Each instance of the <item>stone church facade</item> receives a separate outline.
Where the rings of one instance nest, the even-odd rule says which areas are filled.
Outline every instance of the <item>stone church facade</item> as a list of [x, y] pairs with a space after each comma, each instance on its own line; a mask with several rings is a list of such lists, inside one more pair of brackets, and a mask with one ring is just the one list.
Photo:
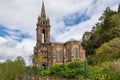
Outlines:
[[80, 41], [75, 40], [71, 40], [64, 43], [62, 43], [50, 42], [50, 31], [51, 25], [50, 27], [50, 22], [49, 18], [46, 18], [45, 7], [44, 8], [44, 3], [42, 3], [41, 15], [38, 18], [37, 26], [36, 30], [37, 34], [37, 39], [36, 46], [34, 48], [34, 56], [38, 57], [37, 56], [39, 55], [43, 57], [42, 58], [40, 62], [37, 61], [37, 63], [33, 58], [33, 65], [42, 66], [43, 66], [47, 69], [49, 69], [49, 67], [55, 64], [64, 64], [75, 61], [84, 61], [86, 60], [85, 51], [82, 46], [80, 42]]

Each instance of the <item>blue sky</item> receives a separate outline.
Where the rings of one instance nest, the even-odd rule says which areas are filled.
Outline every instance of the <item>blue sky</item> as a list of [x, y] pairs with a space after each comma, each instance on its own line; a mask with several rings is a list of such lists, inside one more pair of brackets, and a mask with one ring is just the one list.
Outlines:
[[2, 37], [6, 37], [4, 36], [9, 35], [5, 30], [7, 29], [3, 26], [1, 24], [0, 26], [0, 36]]
[[64, 22], [66, 26], [71, 26], [76, 25], [89, 19], [91, 18], [85, 14], [85, 13], [81, 15], [78, 14], [80, 13], [74, 13], [74, 14], [66, 16], [65, 15]]
[[[25, 59], [27, 64], [31, 64], [29, 62], [29, 56], [33, 54], [33, 47], [35, 46], [36, 40], [36, 25], [38, 16], [40, 15], [41, 9], [42, 0], [1, 0], [0, 3], [0, 11], [1, 9], [0, 16], [0, 62], [4, 61], [7, 59], [15, 59], [16, 56], [21, 56]], [[102, 14], [106, 7], [110, 7], [113, 10], [117, 10], [117, 7], [120, 2], [120, 0], [48, 0], [44, 0], [45, 4], [46, 13], [49, 18], [50, 18], [51, 30], [51, 42], [55, 42], [53, 41], [60, 42], [65, 42], [71, 39], [81, 40], [79, 39], [81, 39], [84, 32], [86, 31], [90, 31], [97, 21], [98, 23], [98, 19]]]
[[26, 33], [22, 33], [21, 30], [16, 30], [18, 29], [11, 30], [2, 25], [0, 25], [0, 37], [5, 37], [3, 38], [8, 37], [9, 37], [14, 40], [21, 42], [22, 40], [23, 39], [31, 37], [30, 36], [30, 35]]

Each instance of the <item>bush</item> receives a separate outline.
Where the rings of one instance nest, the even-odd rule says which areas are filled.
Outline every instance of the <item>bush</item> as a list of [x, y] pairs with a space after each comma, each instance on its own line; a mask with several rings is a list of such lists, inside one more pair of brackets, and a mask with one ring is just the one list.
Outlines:
[[49, 76], [49, 71], [45, 70], [44, 70], [42, 71], [41, 72], [41, 76], [45, 77]]

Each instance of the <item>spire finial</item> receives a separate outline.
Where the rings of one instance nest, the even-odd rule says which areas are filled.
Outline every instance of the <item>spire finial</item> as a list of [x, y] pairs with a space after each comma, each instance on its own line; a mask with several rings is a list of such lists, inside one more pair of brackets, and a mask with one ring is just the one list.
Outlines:
[[45, 9], [44, 5], [44, 1], [42, 0], [42, 6], [41, 13], [41, 17], [46, 17]]

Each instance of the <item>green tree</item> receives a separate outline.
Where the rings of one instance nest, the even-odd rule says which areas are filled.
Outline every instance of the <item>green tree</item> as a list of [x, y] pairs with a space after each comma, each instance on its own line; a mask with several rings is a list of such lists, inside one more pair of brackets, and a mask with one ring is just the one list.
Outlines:
[[62, 65], [55, 64], [55, 65], [50, 67], [50, 76], [59, 77], [61, 77]]
[[23, 58], [19, 56], [20, 57], [17, 57], [14, 61], [8, 60], [10, 59], [6, 60], [6, 62], [1, 63], [0, 66], [0, 79], [3, 80], [13, 80], [17, 79], [18, 80], [22, 80], [25, 72], [25, 63]]
[[[109, 59], [115, 59], [120, 58], [120, 45], [117, 44], [120, 44], [120, 38], [118, 38], [120, 37], [116, 38], [112, 40], [111, 40], [108, 42], [101, 45], [100, 48], [99, 47], [96, 51], [96, 55], [99, 61], [104, 61], [106, 58], [106, 60]], [[103, 56], [104, 56], [104, 57], [103, 58]]]
[[118, 13], [120, 13], [120, 2], [118, 8]]
[[97, 58], [95, 57], [96, 53], [96, 49], [100, 47], [101, 45], [117, 37], [120, 37], [120, 14], [115, 11], [113, 11], [108, 7], [107, 7], [103, 14], [100, 18], [99, 20], [101, 21], [94, 25], [91, 31], [92, 32], [85, 32], [82, 38], [82, 44], [84, 48], [86, 51], [88, 61], [90, 64], [94, 62], [93, 60]]

